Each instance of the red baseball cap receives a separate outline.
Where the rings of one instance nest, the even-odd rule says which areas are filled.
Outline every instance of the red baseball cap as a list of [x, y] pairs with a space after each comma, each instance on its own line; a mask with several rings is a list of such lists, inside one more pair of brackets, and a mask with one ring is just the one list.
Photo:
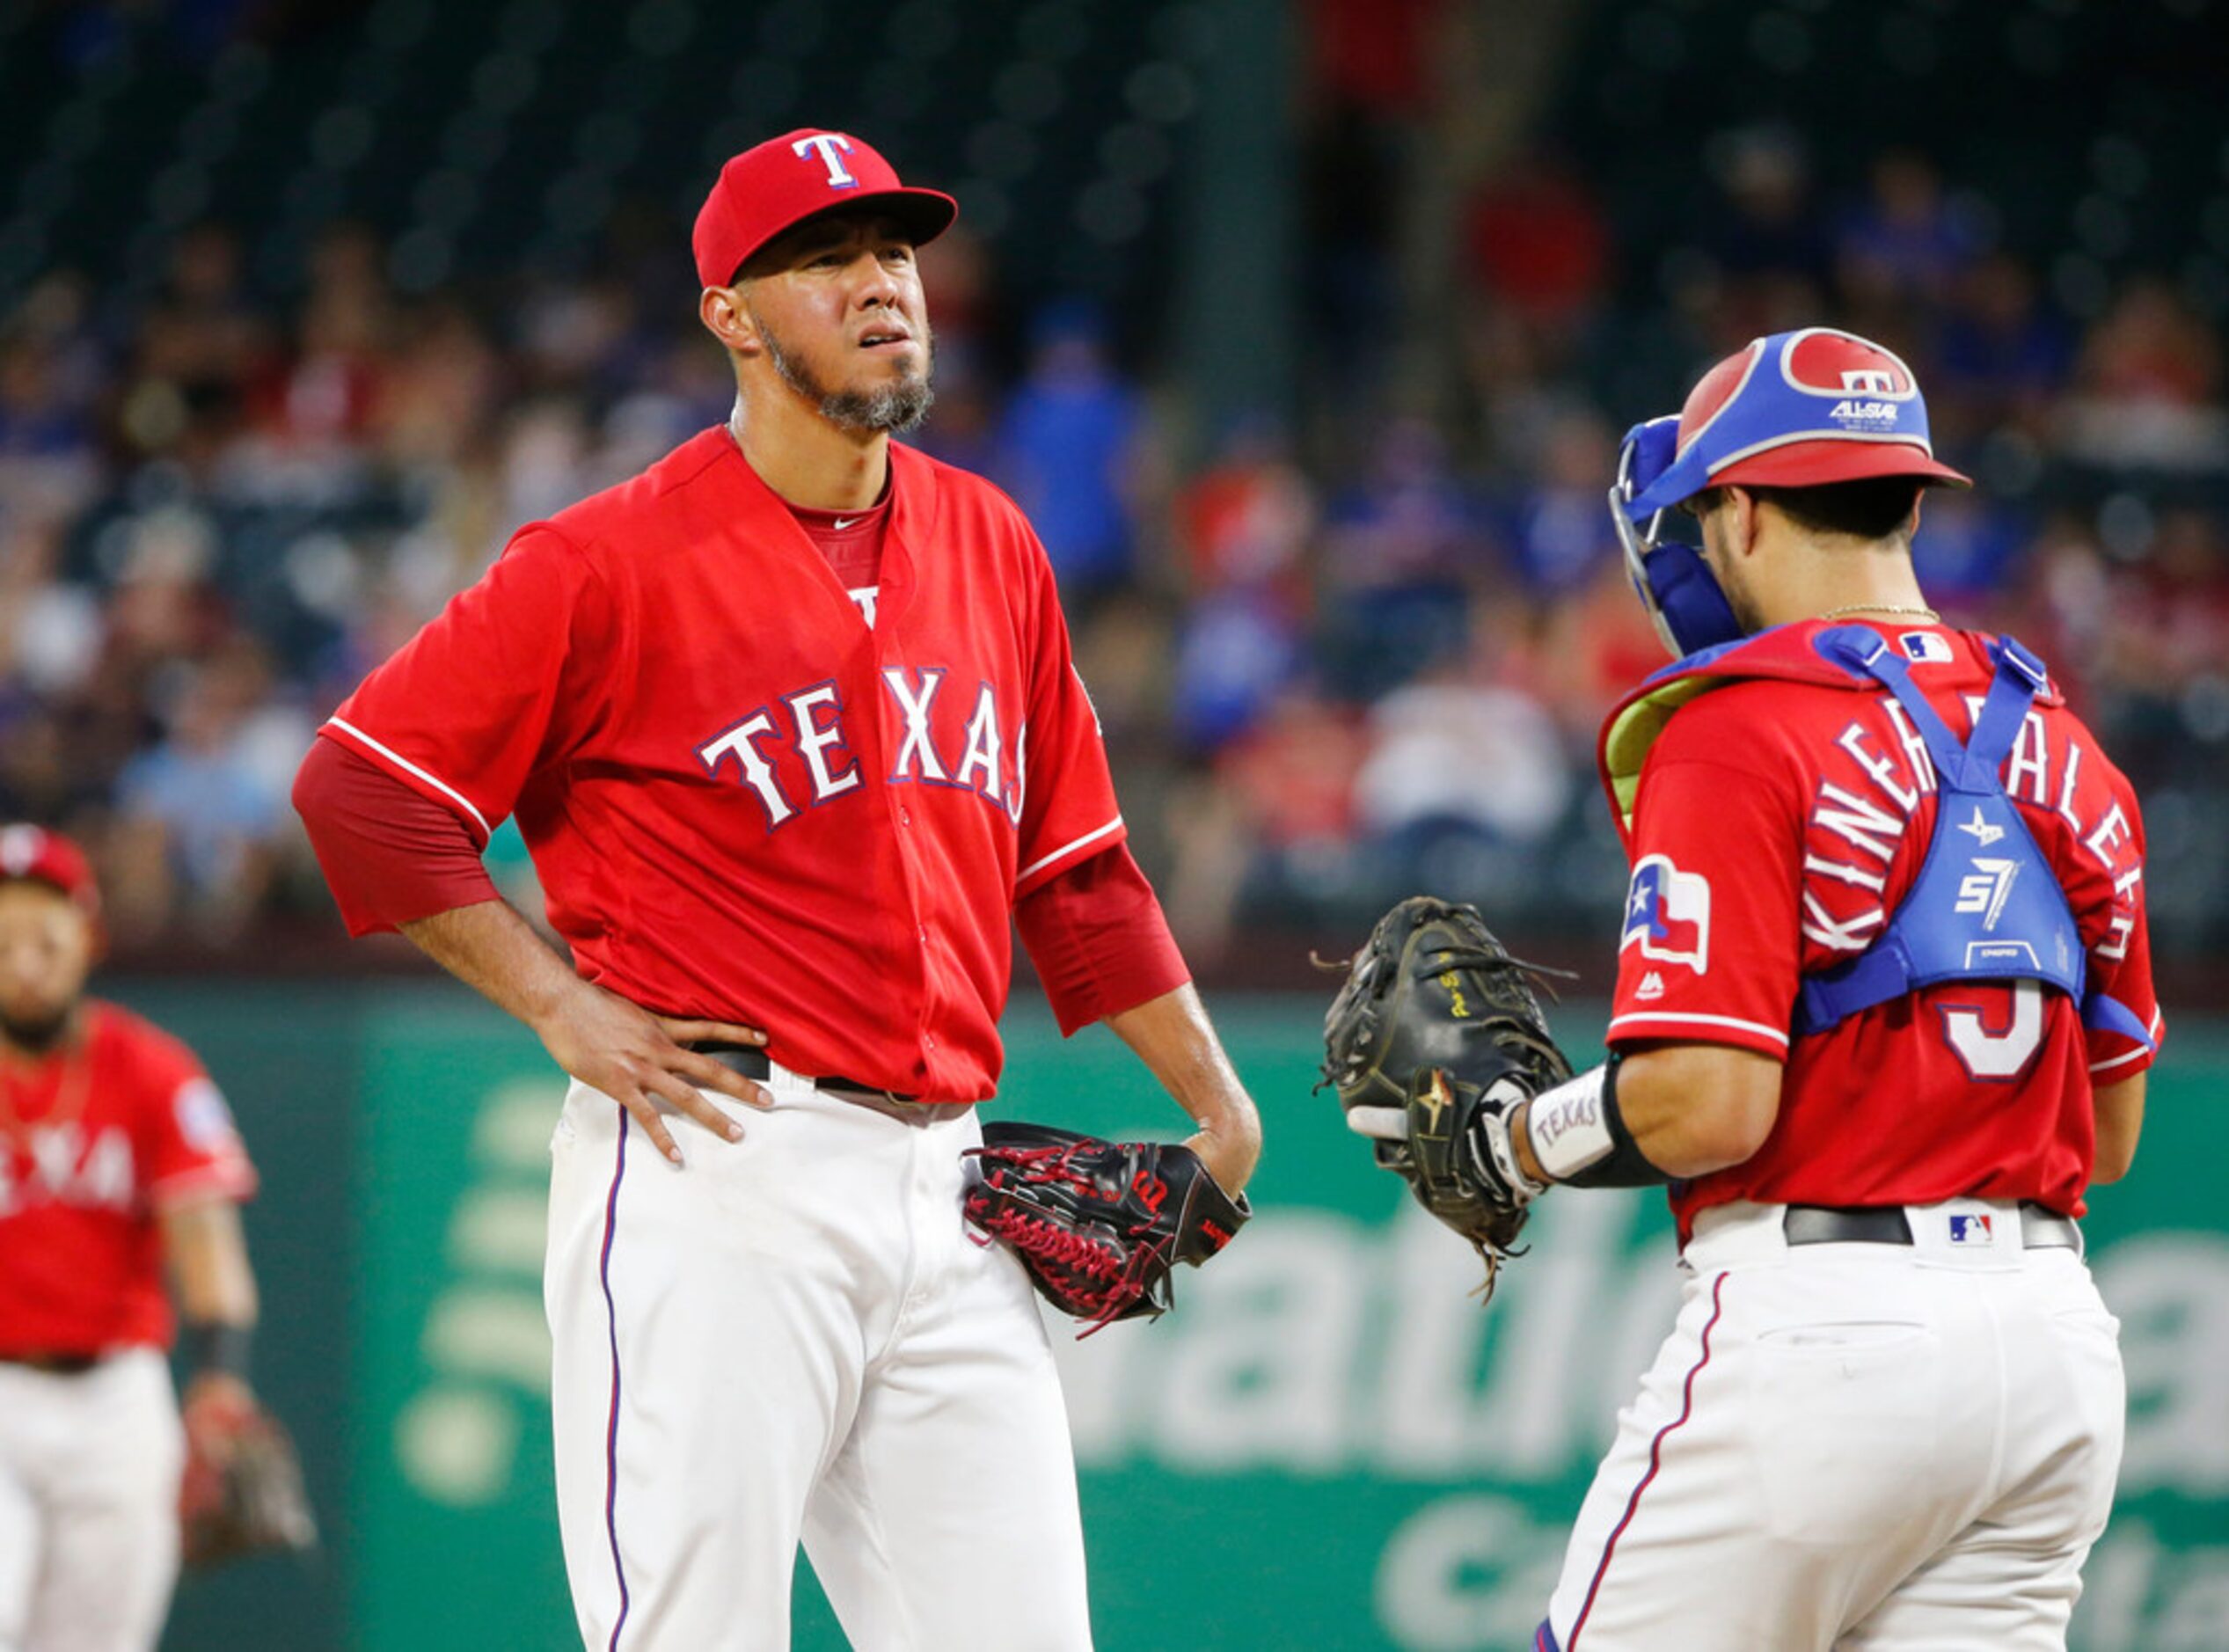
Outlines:
[[62, 835], [33, 824], [13, 823], [0, 827], [0, 881], [31, 880], [48, 885], [72, 901], [90, 916], [98, 916], [99, 890], [87, 856], [75, 843]]
[[903, 186], [891, 164], [866, 143], [843, 133], [815, 128], [800, 128], [755, 146], [727, 161], [695, 222], [691, 243], [698, 275], [705, 287], [727, 286], [748, 259], [781, 233], [820, 214], [871, 203], [901, 221], [917, 245], [941, 234], [957, 218], [958, 204], [951, 196], [933, 190]]

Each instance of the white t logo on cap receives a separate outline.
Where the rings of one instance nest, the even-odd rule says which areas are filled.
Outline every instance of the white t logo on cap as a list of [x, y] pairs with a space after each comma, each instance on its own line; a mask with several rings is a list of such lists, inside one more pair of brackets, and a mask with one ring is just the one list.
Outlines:
[[45, 834], [35, 826], [9, 826], [0, 833], [0, 866], [11, 876], [20, 876], [38, 858], [45, 846]]
[[822, 133], [799, 140], [792, 145], [793, 153], [802, 159], [809, 151], [816, 151], [827, 169], [829, 186], [832, 188], [859, 187], [859, 180], [845, 169], [838, 151], [849, 151], [852, 147], [851, 141], [841, 134]]

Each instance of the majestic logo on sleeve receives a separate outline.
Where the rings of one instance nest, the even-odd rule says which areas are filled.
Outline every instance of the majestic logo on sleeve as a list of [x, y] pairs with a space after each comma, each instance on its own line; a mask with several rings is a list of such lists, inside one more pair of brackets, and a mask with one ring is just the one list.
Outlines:
[[1650, 854], [1634, 868], [1626, 908], [1620, 949], [1638, 945], [1644, 958], [1660, 962], [1684, 964], [1699, 975], [1707, 972], [1712, 888], [1705, 875], [1681, 872], [1668, 857]]

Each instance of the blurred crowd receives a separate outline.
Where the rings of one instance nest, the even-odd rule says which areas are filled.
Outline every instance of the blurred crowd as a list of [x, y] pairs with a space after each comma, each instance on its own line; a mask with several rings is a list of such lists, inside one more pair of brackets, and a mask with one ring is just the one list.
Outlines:
[[[2229, 435], [2218, 319], [2151, 279], [2072, 294], [1998, 242], [1986, 207], [1913, 154], [1883, 153], [1855, 189], [1820, 187], [1784, 133], [1733, 133], [1713, 150], [1711, 205], [1677, 245], [1626, 247], [1582, 174], [1545, 154], [1500, 165], [1468, 194], [1452, 244], [1451, 328], [1421, 375], [1399, 359], [1398, 281], [1339, 214], [1309, 232], [1305, 405], [1192, 431], [1127, 318], [1079, 297], [1020, 303], [1002, 290], [993, 249], [957, 230], [924, 259], [938, 341], [939, 402], [920, 443], [999, 480], [1034, 516], [1059, 573], [1142, 853], [1188, 945], [1210, 969], [1242, 925], [1331, 934], [1420, 885], [1488, 900], [1521, 932], [1602, 936], [1622, 881], [1591, 774], [1597, 721], [1621, 689], [1663, 660], [1619, 567], [1603, 501], [1625, 425], [1671, 409], [1701, 368], [1760, 333], [1830, 318], [1905, 353], [1927, 391], [1939, 450], [1983, 486], [1929, 495], [1918, 555], [1930, 598], [1957, 621], [2011, 629], [2046, 655], [2147, 796], [2160, 946], [2193, 952], [2229, 939], [2229, 879], [2213, 818], [2229, 789]], [[123, 947], [253, 950], [281, 929], [339, 933], [286, 794], [316, 724], [361, 676], [486, 567], [514, 528], [628, 474], [727, 411], [727, 366], [696, 324], [681, 229], [623, 218], [592, 268], [403, 293], [378, 234], [345, 223], [321, 236], [298, 293], [258, 291], [232, 232], [205, 223], [172, 242], [164, 268], [128, 300], [65, 269], [40, 278], [0, 321], [0, 815], [58, 822], [94, 844], [105, 870], [111, 935]]]

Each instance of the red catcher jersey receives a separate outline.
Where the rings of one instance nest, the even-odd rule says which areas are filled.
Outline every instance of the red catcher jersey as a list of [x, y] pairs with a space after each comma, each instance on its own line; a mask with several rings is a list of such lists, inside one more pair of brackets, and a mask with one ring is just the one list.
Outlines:
[[935, 1100], [976, 1100], [992, 1094], [1003, 1056], [995, 1026], [1009, 990], [1013, 901], [1125, 836], [1093, 709], [1075, 669], [1049, 562], [1018, 507], [983, 480], [893, 443], [889, 521], [872, 627], [786, 506], [757, 477], [724, 428], [703, 432], [634, 479], [520, 531], [489, 573], [365, 682], [322, 730], [462, 815], [482, 843], [494, 823], [515, 813], [544, 888], [549, 915], [585, 976], [657, 1012], [764, 1026], [778, 1063]]
[[[1798, 977], [1856, 956], [1880, 932], [1918, 874], [1936, 813], [1933, 764], [1900, 707], [1882, 690], [1748, 677], [1709, 689], [1670, 714], [1642, 765], [1626, 844], [1632, 866], [1610, 1040], [1728, 1043], [1787, 1060], [1780, 1113], [1768, 1141], [1750, 1161], [1673, 1188], [1684, 1233], [1695, 1210], [1733, 1200], [1831, 1204], [1925, 1203], [1958, 1195], [2034, 1200], [2079, 1215], [2094, 1153], [2092, 1075], [2108, 1082], [2145, 1070], [2154, 1052], [2128, 1038], [2085, 1029], [2076, 1004], [2041, 987], [1948, 983], [1878, 1006], [1789, 1046]], [[2007, 789], [2065, 889], [2088, 954], [2089, 986], [2110, 993], [2160, 1037], [2142, 894], [2144, 832], [2133, 790], [2055, 694], [2037, 701], [2002, 773]], [[1962, 740], [1992, 676], [1986, 637], [1935, 627], [1878, 627], [1911, 663], [1914, 681]], [[1784, 651], [1807, 657], [1816, 624], [1784, 628]]]
[[208, 1195], [245, 1201], [257, 1181], [223, 1096], [186, 1046], [137, 1016], [105, 1002], [87, 1000], [81, 1042], [34, 1062], [0, 1064], [0, 1355], [89, 1354], [136, 1343], [168, 1347], [173, 1331], [157, 1214], [164, 1206]]

